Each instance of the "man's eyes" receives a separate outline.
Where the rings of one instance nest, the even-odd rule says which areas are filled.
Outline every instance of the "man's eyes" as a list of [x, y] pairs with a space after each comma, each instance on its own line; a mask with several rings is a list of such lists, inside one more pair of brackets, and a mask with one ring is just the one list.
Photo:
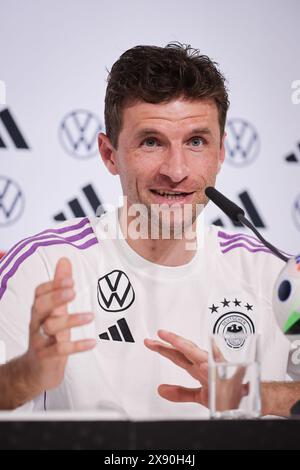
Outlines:
[[155, 147], [160, 144], [159, 143], [157, 139], [155, 138], [150, 137], [148, 138], [147, 138], [142, 141], [142, 145], [148, 147], [153, 148], [151, 147]]
[[196, 137], [192, 137], [189, 141], [190, 145], [193, 147], [197, 147], [202, 146], [205, 142], [203, 138], [202, 137], [194, 136]]
[[[152, 137], [148, 137], [141, 142], [141, 145], [150, 148], [154, 148], [162, 145], [160, 141], [156, 138]], [[188, 140], [186, 143], [192, 147], [200, 147], [206, 143], [205, 139], [199, 136], [194, 136]]]

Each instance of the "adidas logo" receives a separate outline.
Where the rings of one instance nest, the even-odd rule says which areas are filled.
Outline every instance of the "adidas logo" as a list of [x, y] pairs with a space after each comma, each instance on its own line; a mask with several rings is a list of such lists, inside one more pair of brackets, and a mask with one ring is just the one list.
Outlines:
[[[253, 225], [258, 228], [266, 228], [266, 225], [262, 219], [249, 194], [247, 191], [243, 191], [242, 193], [238, 194], [241, 204], [240, 204], [244, 209]], [[217, 218], [211, 223], [218, 226], [224, 227], [224, 223], [222, 218]], [[229, 219], [235, 227], [241, 227], [244, 225], [239, 222], [235, 221]]]
[[[29, 147], [25, 139], [15, 121], [10, 111], [6, 108], [0, 112], [0, 121], [2, 124], [2, 128], [5, 129], [7, 135], [13, 143], [17, 149], [27, 149], [28, 151]], [[1, 132], [0, 139], [0, 149], [7, 149], [9, 145], [7, 145], [3, 139], [3, 135]]]
[[[82, 188], [82, 190], [84, 197], [81, 201], [77, 198], [72, 199], [68, 203], [69, 209], [71, 210], [72, 216], [77, 217], [86, 217], [89, 212], [89, 207], [91, 207], [94, 213], [99, 217], [105, 212], [102, 206], [102, 203], [96, 192], [90, 183]], [[54, 221], [64, 221], [68, 219], [64, 212], [60, 212], [54, 216]], [[85, 208], [86, 201], [89, 205]]]
[[297, 152], [293, 152], [288, 155], [285, 157], [285, 161], [288, 163], [294, 163], [299, 164], [300, 162], [300, 142], [297, 143], [298, 147]]
[[117, 325], [114, 325], [108, 328], [108, 332], [104, 332], [98, 335], [101, 340], [107, 340], [120, 341], [131, 342], [131, 343], [135, 342], [125, 318], [122, 318], [117, 321]]

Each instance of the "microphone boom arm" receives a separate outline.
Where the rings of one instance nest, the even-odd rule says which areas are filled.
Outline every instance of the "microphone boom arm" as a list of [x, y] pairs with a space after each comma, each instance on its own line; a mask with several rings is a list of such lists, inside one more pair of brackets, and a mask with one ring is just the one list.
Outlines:
[[244, 215], [240, 213], [240, 214], [237, 215], [238, 220], [252, 230], [260, 241], [269, 249], [279, 258], [283, 261], [286, 262], [290, 259], [284, 255], [274, 246], [266, 240], [264, 238], [258, 231], [247, 219]]

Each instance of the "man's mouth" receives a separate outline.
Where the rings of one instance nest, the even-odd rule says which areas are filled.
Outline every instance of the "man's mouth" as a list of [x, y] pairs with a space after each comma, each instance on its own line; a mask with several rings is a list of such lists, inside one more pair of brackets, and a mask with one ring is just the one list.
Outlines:
[[195, 192], [172, 191], [155, 189], [150, 189], [151, 193], [155, 195], [155, 199], [156, 199], [158, 203], [169, 202], [185, 202], [183, 203], [191, 202], [192, 196]]

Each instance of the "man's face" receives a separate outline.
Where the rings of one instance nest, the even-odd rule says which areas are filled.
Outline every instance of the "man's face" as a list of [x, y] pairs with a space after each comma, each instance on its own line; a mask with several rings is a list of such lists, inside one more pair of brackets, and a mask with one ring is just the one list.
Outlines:
[[217, 108], [215, 102], [210, 99], [191, 101], [182, 98], [178, 98], [167, 103], [155, 104], [140, 102], [128, 107], [123, 110], [123, 125], [118, 140], [118, 150], [113, 149], [111, 155], [114, 165], [114, 173], [119, 174], [124, 194], [127, 198], [128, 205], [139, 203], [146, 205], [149, 210], [152, 204], [165, 204], [167, 208], [175, 208], [174, 203], [181, 211], [186, 204], [192, 205], [193, 211], [193, 222], [196, 216], [196, 204], [205, 204], [207, 200], [204, 191], [207, 186], [214, 186], [217, 173], [224, 159], [224, 138], [220, 134]]

